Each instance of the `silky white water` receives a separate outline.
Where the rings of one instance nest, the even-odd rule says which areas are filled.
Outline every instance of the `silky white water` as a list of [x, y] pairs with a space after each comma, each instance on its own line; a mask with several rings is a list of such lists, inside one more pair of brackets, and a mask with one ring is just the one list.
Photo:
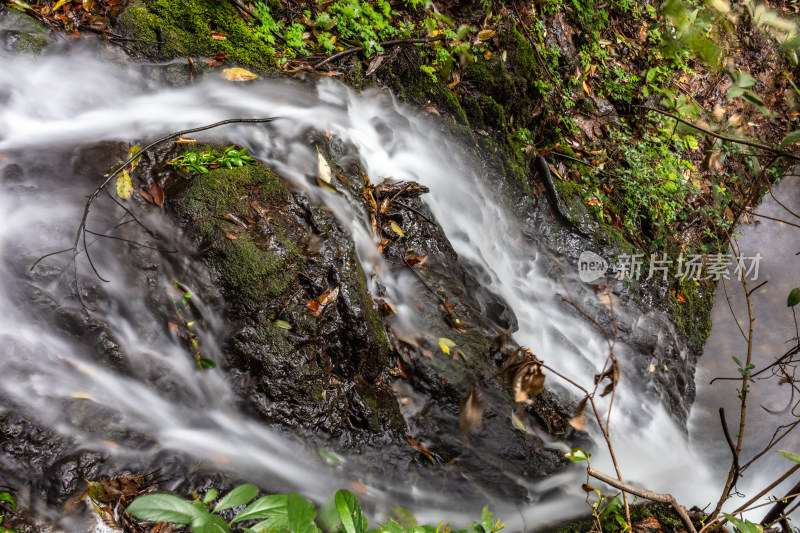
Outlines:
[[[98, 271], [111, 282], [97, 284], [83, 255], [76, 262], [83, 283], [100, 285], [95, 311], [111, 327], [124, 352], [144, 372], [149, 365], [170, 369], [171, 382], [160, 389], [93, 364], [71, 339], [42, 327], [13, 296], [21, 284], [30, 283], [24, 270], [40, 255], [71, 246], [87, 195], [100, 182], [75, 184], [59, 178], [57, 168], [70, 166], [69, 147], [110, 139], [142, 144], [171, 132], [237, 117], [282, 117], [268, 126], [228, 126], [195, 138], [224, 138], [244, 147], [318, 202], [327, 204], [352, 233], [366, 273], [374, 269], [407, 327], [424, 330], [406, 299], [416, 285], [405, 274], [395, 278], [383, 267], [364, 216], [340, 197], [309, 186], [307, 177], [316, 174], [317, 157], [299, 137], [308, 127], [355, 145], [373, 184], [385, 177], [418, 181], [431, 191], [423, 197], [460, 255], [484, 265], [491, 274], [491, 288], [511, 305], [521, 325], [514, 338], [560, 372], [589, 387], [609, 352], [605, 340], [590, 323], [580, 320], [558, 297], [566, 288], [553, 276], [548, 260], [520, 236], [521, 228], [501, 209], [479, 163], [443, 138], [435, 121], [397, 103], [388, 92], [356, 93], [330, 78], [308, 83], [261, 80], [243, 85], [214, 79], [181, 88], [163, 87], [146, 76], [138, 66], [104, 57], [92, 50], [71, 49], [33, 58], [0, 56], [0, 168], [25, 159], [25, 183], [0, 190], [0, 369], [0, 392], [46, 426], [75, 440], [80, 446], [123, 457], [177, 450], [256, 482], [277, 476], [308, 497], [322, 501], [349, 481], [363, 481], [379, 511], [405, 493], [418, 498], [413, 508], [422, 521], [463, 523], [478, 516], [453, 515], [454, 504], [443, 494], [422, 494], [412, 486], [385, 486], [355, 469], [324, 467], [312, 449], [306, 450], [237, 411], [233, 395], [221, 371], [198, 373], [179, 342], [147, 322], [149, 315], [118, 256], [103, 252], [107, 241], [91, 244]], [[683, 502], [711, 502], [717, 495], [719, 479], [713, 478], [661, 403], [645, 401], [645, 388], [626, 367], [625, 360], [635, 356], [620, 342], [614, 350], [622, 362], [623, 377], [614, 399], [611, 434], [620, 468], [626, 480], [654, 491], [672, 492]], [[533, 503], [493, 501], [475, 494], [475, 510], [487, 502], [514, 532], [588, 511], [580, 485], [585, 478], [579, 465], [539, 483], [528, 483]], [[144, 450], [126, 449], [87, 432], [60, 408], [77, 396], [101, 401], [116, 413], [115, 425], [146, 436], [151, 445]], [[208, 357], [218, 356], [225, 327], [214, 310], [203, 306], [203, 294], [195, 294], [193, 299], [211, 325], [199, 337]], [[95, 206], [89, 226], [100, 231], [122, 216], [108, 203], [108, 213]], [[569, 271], [564, 281], [578, 304], [596, 296]], [[609, 473], [614, 471], [598, 432], [590, 425], [598, 444], [591, 466]], [[559, 486], [570, 496], [537, 504], [537, 495]], [[168, 234], [168, 221], [154, 212], [145, 222]], [[168, 270], [158, 272], [157, 281], [168, 293], [172, 277]], [[184, 271], [204, 275], [198, 265], [183, 265]], [[171, 245], [186, 246], [177, 235]], [[509, 482], [526, 483], [510, 475]], [[54, 285], [40, 290], [58, 292]], [[62, 258], [51, 263], [64, 266]]]

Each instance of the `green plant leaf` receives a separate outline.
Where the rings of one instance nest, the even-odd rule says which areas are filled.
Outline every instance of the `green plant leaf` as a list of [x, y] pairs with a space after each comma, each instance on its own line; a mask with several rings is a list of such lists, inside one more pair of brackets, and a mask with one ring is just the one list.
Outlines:
[[218, 495], [218, 491], [214, 488], [210, 488], [207, 492], [202, 500], [204, 504], [207, 504], [211, 502], [215, 499], [216, 499]]
[[390, 520], [384, 525], [380, 526], [380, 533], [405, 533], [405, 529], [402, 526], [392, 519], [388, 519]]
[[215, 362], [214, 361], [207, 358], [200, 358], [198, 361], [199, 366], [203, 369], [213, 369], [217, 366]]
[[794, 144], [800, 142], [800, 130], [795, 130], [786, 135], [780, 144], [780, 148], [782, 149], [789, 145]]
[[784, 450], [778, 450], [779, 455], [780, 454], [791, 461], [800, 464], [800, 454]]
[[314, 522], [316, 515], [316, 509], [312, 503], [293, 491], [287, 497], [287, 528], [294, 533], [317, 533], [318, 530]]
[[787, 301], [787, 307], [793, 307], [800, 303], [800, 288], [794, 288], [789, 294]]
[[192, 522], [190, 529], [193, 533], [229, 533], [229, 526], [225, 520], [216, 515], [207, 514]]
[[727, 95], [727, 99], [732, 99], [740, 96], [745, 93], [745, 89], [742, 88], [737, 86], [733, 86], [728, 90]]
[[287, 496], [277, 494], [265, 496], [255, 501], [237, 514], [231, 522], [234, 523], [244, 520], [251, 519], [260, 519], [274, 517], [283, 515], [285, 524], [285, 518], [287, 511]]
[[214, 508], [214, 512], [216, 513], [223, 510], [247, 504], [249, 502], [258, 495], [259, 488], [252, 484], [246, 483], [235, 488], [225, 495]]
[[355, 496], [350, 492], [346, 490], [338, 490], [335, 495], [335, 502], [338, 513], [346, 532], [349, 533], [362, 533], [367, 530], [368, 526], [367, 519], [363, 514], [359, 503]]
[[573, 462], [588, 461], [591, 454], [590, 454], [579, 448], [573, 448], [571, 452], [565, 454], [565, 457]]
[[140, 519], [155, 522], [166, 522], [180, 524], [191, 524], [195, 519], [200, 517], [202, 513], [188, 502], [172, 494], [157, 493], [144, 495], [137, 498], [126, 508], [125, 512], [130, 515]]

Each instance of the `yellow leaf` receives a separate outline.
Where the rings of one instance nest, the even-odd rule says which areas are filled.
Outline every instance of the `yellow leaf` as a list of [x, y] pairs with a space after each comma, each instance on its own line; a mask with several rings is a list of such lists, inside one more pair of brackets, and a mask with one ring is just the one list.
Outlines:
[[485, 54], [484, 55], [485, 60], [486, 60], [490, 59], [492, 55], [491, 51], [487, 50]]
[[591, 95], [591, 91], [588, 85], [584, 80], [582, 83], [582, 85], [584, 90], [587, 95]]
[[512, 412], [511, 418], [512, 422], [512, 425], [514, 428], [527, 433], [528, 429], [527, 428], [523, 422], [516, 414]]
[[450, 348], [456, 346], [455, 342], [450, 339], [446, 338], [439, 338], [439, 347], [445, 354], [450, 355]]
[[242, 68], [230, 68], [222, 70], [221, 74], [222, 77], [227, 80], [237, 82], [249, 81], [257, 78], [258, 76], [247, 70]]
[[130, 198], [133, 193], [133, 188], [130, 176], [126, 170], [122, 170], [120, 174], [117, 179], [116, 187], [117, 195], [122, 199], [126, 200]]
[[393, 221], [391, 223], [391, 228], [395, 233], [401, 237], [405, 237], [405, 236], [402, 230], [398, 224]]
[[60, 8], [62, 6], [67, 3], [71, 2], [73, 0], [58, 0], [54, 6], [53, 5], [52, 11], [54, 12]]
[[[137, 145], [134, 145], [130, 147], [128, 154], [128, 159], [129, 159], [137, 155], [141, 151], [141, 147]], [[130, 163], [130, 168], [131, 170], [138, 164], [141, 159], [141, 156], [139, 156]]]
[[481, 41], [485, 41], [492, 37], [496, 32], [495, 30], [481, 30], [478, 34], [477, 38]]
[[332, 180], [331, 171], [330, 167], [326, 160], [319, 151], [317, 146], [318, 158], [318, 175], [321, 180], [331, 185]]
[[338, 191], [334, 185], [330, 183], [324, 181], [318, 177], [317, 180], [317, 184], [322, 188], [332, 193], [338, 193]]
[[89, 393], [83, 392], [76, 392], [71, 394], [72, 397], [78, 399], [85, 399], [89, 400], [94, 401], [94, 399]]

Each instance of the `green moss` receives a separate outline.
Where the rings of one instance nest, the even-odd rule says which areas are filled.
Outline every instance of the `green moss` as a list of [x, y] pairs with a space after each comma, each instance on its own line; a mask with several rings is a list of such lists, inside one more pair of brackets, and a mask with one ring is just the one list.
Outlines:
[[488, 96], [480, 99], [480, 106], [485, 123], [490, 126], [501, 131], [506, 131], [506, 116], [502, 106], [500, 106], [492, 97]]
[[693, 351], [700, 352], [710, 333], [712, 325], [711, 316], [711, 311], [713, 307], [714, 291], [714, 286], [707, 282], [697, 282], [692, 279], [679, 279], [675, 291], [684, 298], [682, 302], [675, 294], [668, 294], [668, 304], [676, 326]]
[[509, 61], [515, 74], [524, 79], [533, 79], [539, 69], [535, 56], [535, 52], [530, 44], [521, 33], [516, 30], [516, 28], [512, 28], [509, 32], [503, 32], [501, 45], [507, 50], [511, 50], [510, 54]]
[[[235, 63], [262, 73], [268, 72], [276, 66], [274, 51], [240, 16], [231, 3], [211, 0], [152, 0], [146, 3], [136, 2], [128, 7], [118, 20], [118, 25], [141, 41], [132, 41], [131, 45], [145, 55], [155, 55], [162, 60], [190, 56], [212, 56], [220, 52], [225, 54]], [[222, 32], [227, 40], [217, 40], [211, 37], [211, 31]], [[157, 48], [153, 48], [152, 41], [161, 42]]]
[[[227, 215], [258, 217], [250, 205], [250, 201], [256, 201], [266, 208], [285, 205], [288, 193], [282, 181], [273, 173], [261, 164], [230, 169], [221, 168], [196, 176], [180, 202], [179, 212], [192, 221], [204, 243], [211, 249], [207, 261], [219, 274], [222, 284], [235, 301], [246, 308], [255, 309], [262, 307], [271, 300], [283, 294], [294, 279], [293, 270], [288, 266], [300, 262], [301, 253], [297, 244], [291, 239], [277, 217], [270, 222], [271, 234], [267, 240], [256, 228], [244, 230], [218, 217]], [[230, 231], [235, 231], [235, 239], [227, 238]]]
[[243, 300], [251, 307], [258, 307], [283, 294], [294, 277], [292, 273], [286, 269], [288, 265], [279, 256], [261, 248], [250, 237], [242, 235], [235, 240], [228, 240], [221, 251], [212, 262], [223, 277], [227, 289], [239, 299]]

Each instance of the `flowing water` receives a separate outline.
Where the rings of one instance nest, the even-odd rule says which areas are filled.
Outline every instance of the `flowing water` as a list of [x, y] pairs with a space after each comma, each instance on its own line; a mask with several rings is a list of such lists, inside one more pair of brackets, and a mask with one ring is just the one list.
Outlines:
[[[100, 284], [82, 254], [71, 266], [66, 255], [44, 260], [33, 276], [28, 269], [38, 256], [71, 246], [87, 196], [99, 182], [107, 164], [76, 159], [74, 147], [109, 139], [142, 144], [167, 133], [235, 117], [283, 117], [267, 126], [229, 126], [198, 139], [222, 137], [243, 146], [320, 203], [326, 203], [352, 233], [366, 272], [374, 268], [407, 327], [422, 329], [405, 297], [414, 287], [407, 276], [394, 277], [384, 268], [363, 215], [339, 197], [308, 186], [307, 177], [316, 173], [317, 157], [300, 138], [308, 128], [326, 132], [356, 147], [363, 166], [374, 183], [387, 176], [418, 181], [431, 189], [424, 198], [460, 255], [484, 265], [490, 273], [492, 290], [501, 295], [515, 311], [521, 327], [514, 337], [559, 371], [588, 386], [607, 358], [607, 344], [592, 325], [579, 319], [558, 296], [565, 288], [552, 274], [546, 255], [519, 238], [522, 229], [504, 210], [485, 181], [482, 166], [442, 137], [434, 122], [397, 103], [386, 91], [353, 92], [334, 80], [314, 82], [264, 81], [239, 85], [215, 79], [176, 89], [159, 83], [144, 68], [88, 48], [74, 47], [31, 58], [0, 56], [0, 172], [8, 176], [0, 192], [0, 393], [10, 404], [0, 409], [21, 411], [75, 442], [77, 448], [99, 451], [126, 464], [146, 464], [150, 458], [176, 452], [256, 482], [278, 479], [321, 502], [350, 479], [366, 483], [377, 515], [394, 501], [403, 501], [424, 520], [465, 522], [464, 503], [415, 489], [412, 482], [388, 486], [356, 469], [327, 468], [311, 450], [239, 413], [223, 372], [196, 373], [182, 346], [155, 322], [132, 279], [132, 260], [107, 241], [89, 240], [97, 270], [110, 282]], [[683, 501], [710, 501], [717, 489], [704, 461], [691, 450], [686, 435], [659, 401], [648, 401], [647, 385], [624, 365], [635, 354], [621, 342], [615, 350], [623, 362], [623, 383], [615, 397], [612, 432], [621, 469], [627, 480], [651, 490], [678, 493]], [[78, 340], [48, 326], [47, 306], [29, 303], [74, 299], [77, 291], [100, 320], [110, 324], [119, 349], [145, 376], [150, 368], [170, 369], [158, 386], [95, 363]], [[475, 509], [489, 502], [514, 532], [586, 511], [579, 467], [538, 483], [509, 479], [527, 486], [531, 497], [525, 502], [495, 501], [480, 493], [474, 496]], [[96, 431], [74, 405], [88, 397], [103, 402], [118, 433], [141, 436], [142, 445], [125, 447]], [[172, 279], [201, 280], [209, 276], [183, 252], [152, 273], [151, 282], [168, 296]], [[193, 300], [210, 324], [199, 338], [211, 358], [218, 357], [226, 326], [200, 293]], [[164, 247], [187, 251], [190, 247], [165, 218], [154, 213], [142, 222], [157, 229]], [[89, 227], [98, 232], [115, 225], [124, 215], [106, 200], [91, 211]], [[580, 304], [596, 296], [569, 271], [563, 281]], [[591, 461], [599, 470], [614, 472], [607, 455], [599, 445]], [[561, 496], [543, 503], [536, 500], [559, 487]]]

